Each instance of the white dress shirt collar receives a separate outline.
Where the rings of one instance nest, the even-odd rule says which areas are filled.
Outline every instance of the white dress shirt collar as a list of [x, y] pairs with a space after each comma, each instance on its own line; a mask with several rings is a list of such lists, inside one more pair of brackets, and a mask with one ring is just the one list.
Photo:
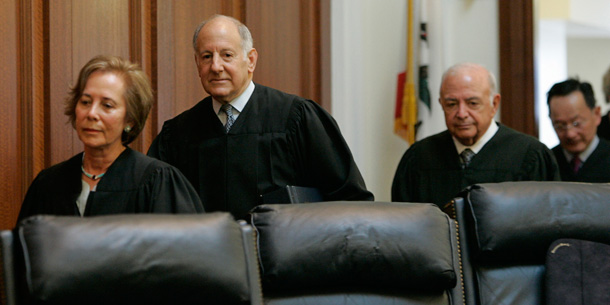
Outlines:
[[[598, 145], [600, 141], [598, 136], [596, 135], [589, 145], [582, 153], [578, 154], [579, 158], [583, 164], [590, 155], [591, 155]], [[562, 149], [567, 161], [570, 162], [574, 157], [574, 155], [568, 152], [564, 149], [562, 147]]]
[[495, 134], [499, 128], [496, 122], [492, 121], [489, 127], [482, 137], [475, 143], [471, 146], [466, 146], [461, 143], [454, 137], [452, 137], [454, 143], [457, 149], [458, 155], [467, 148], [470, 148], [475, 154], [479, 152], [483, 147]]
[[[233, 108], [233, 115], [236, 119], [243, 110], [248, 102], [254, 91], [255, 87], [254, 83], [251, 80], [250, 83], [241, 95], [229, 102]], [[218, 114], [219, 118], [223, 124], [226, 123], [226, 114], [219, 110], [223, 104], [212, 98], [213, 102], [213, 107], [214, 111]]]

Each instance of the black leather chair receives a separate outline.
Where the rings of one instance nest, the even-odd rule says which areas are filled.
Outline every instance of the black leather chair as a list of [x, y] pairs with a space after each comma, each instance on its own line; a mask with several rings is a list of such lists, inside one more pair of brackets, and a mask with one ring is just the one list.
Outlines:
[[239, 224], [227, 213], [214, 213], [202, 215], [121, 215], [84, 218], [70, 217], [36, 216], [22, 221], [16, 230], [18, 238], [10, 231], [2, 231], [2, 246], [7, 304], [262, 304], [260, 281], [252, 228], [244, 222]]
[[463, 304], [455, 222], [432, 204], [368, 202], [323, 202], [314, 204], [270, 205], [257, 206], [251, 213], [251, 222], [257, 234], [265, 303], [269, 305], [290, 304], [310, 305], [351, 304]]
[[459, 235], [462, 252], [462, 262], [466, 304], [499, 305], [503, 304], [524, 305], [544, 304], [544, 287], [545, 261], [547, 250], [552, 242], [561, 238], [571, 238], [610, 243], [610, 185], [563, 182], [505, 182], [474, 185], [470, 187], [455, 200], [455, 213], [459, 226]]

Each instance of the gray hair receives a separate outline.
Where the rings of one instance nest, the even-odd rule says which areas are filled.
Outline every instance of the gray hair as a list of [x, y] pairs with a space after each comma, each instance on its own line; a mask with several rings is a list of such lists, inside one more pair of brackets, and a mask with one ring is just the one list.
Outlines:
[[490, 92], [489, 99], [490, 97], [490, 103], [494, 104], [493, 103], [493, 97], [498, 93], [497, 88], [497, 83], [495, 75], [483, 66], [482, 65], [468, 62], [463, 63], [459, 63], [452, 66], [443, 73], [441, 80], [441, 87], [445, 80], [448, 75], [455, 73], [460, 70], [465, 69], [483, 69], [487, 72]]
[[251, 33], [247, 27], [243, 23], [236, 19], [232, 17], [218, 14], [216, 14], [201, 22], [197, 27], [194, 33], [192, 42], [195, 53], [200, 52], [197, 48], [197, 40], [200, 32], [203, 27], [209, 22], [217, 18], [226, 18], [233, 22], [237, 26], [238, 30], [241, 40], [241, 46], [244, 53], [244, 57], [248, 57], [248, 53], [253, 47], [253, 39]]

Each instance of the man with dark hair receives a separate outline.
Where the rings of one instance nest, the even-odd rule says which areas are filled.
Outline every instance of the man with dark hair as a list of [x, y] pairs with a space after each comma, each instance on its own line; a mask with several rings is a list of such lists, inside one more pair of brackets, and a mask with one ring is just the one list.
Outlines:
[[562, 180], [567, 181], [592, 182], [610, 182], [610, 142], [599, 138], [596, 133], [601, 120], [600, 107], [596, 103], [592, 86], [586, 82], [581, 82], [576, 79], [570, 79], [554, 84], [547, 94], [547, 101], [549, 108], [549, 115], [560, 142], [561, 143], [552, 149], [559, 166]]
[[263, 202], [261, 196], [291, 185], [319, 189], [324, 201], [349, 200], [373, 200], [373, 194], [367, 190], [363, 179], [348, 146], [332, 116], [313, 101], [264, 86], [252, 81], [258, 57], [249, 29], [239, 21], [229, 16], [216, 15], [198, 25], [193, 37], [194, 57], [202, 87], [210, 95], [188, 110], [166, 122], [147, 153], [179, 168], [198, 191], [206, 211], [229, 211], [235, 218], [244, 219], [252, 208]]
[[439, 101], [444, 113], [447, 130], [414, 143], [405, 153], [396, 171], [392, 187], [392, 201], [431, 202], [443, 207], [467, 186], [478, 183], [491, 183], [509, 181], [536, 181], [559, 180], [559, 171], [553, 154], [546, 146], [536, 139], [495, 122], [494, 117], [500, 104], [501, 96], [496, 90], [495, 76], [481, 65], [470, 63], [462, 63], [449, 68], [442, 76]]

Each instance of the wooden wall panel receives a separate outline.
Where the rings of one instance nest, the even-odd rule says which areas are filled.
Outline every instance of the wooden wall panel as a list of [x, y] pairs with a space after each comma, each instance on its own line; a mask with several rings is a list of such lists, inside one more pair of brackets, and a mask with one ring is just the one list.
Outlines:
[[[129, 38], [130, 60], [139, 63], [142, 68], [150, 78], [153, 91], [157, 92], [156, 81], [156, 66], [152, 60], [156, 55], [156, 48], [152, 48], [156, 41], [156, 23], [152, 22], [156, 19], [156, 2], [149, 0], [129, 0]], [[131, 148], [145, 152], [152, 142], [157, 133], [153, 126], [157, 126], [156, 116], [150, 114], [140, 135], [130, 145]], [[156, 112], [154, 108], [151, 113]]]
[[321, 14], [320, 16], [321, 7], [320, 2], [314, 1], [302, 0], [300, 3], [299, 14], [300, 12], [300, 33], [298, 37], [300, 41], [300, 47], [301, 55], [299, 59], [300, 69], [301, 73], [300, 86], [301, 95], [309, 98], [321, 103], [321, 83], [322, 79], [321, 74], [321, 50], [322, 46], [321, 23]]
[[251, 30], [254, 40], [254, 45], [258, 52], [259, 56], [254, 78], [256, 82], [311, 99], [330, 110], [330, 87], [323, 87], [328, 84], [322, 81], [330, 81], [330, 24], [326, 23], [330, 17], [330, 1], [294, 0], [290, 1], [276, 0], [256, 0], [246, 2], [245, 22]]
[[107, 0], [103, 1], [93, 0], [72, 0], [72, 12], [71, 16], [50, 16], [55, 18], [68, 17], [72, 19], [72, 55], [73, 75], [76, 76], [83, 65], [93, 57], [100, 54], [111, 54], [129, 58], [130, 54], [129, 27], [129, 2], [122, 0]]
[[191, 42], [193, 32], [197, 24], [213, 13], [221, 10], [221, 1], [159, 1], [158, 20], [159, 29], [163, 29], [158, 32], [158, 108], [159, 132], [163, 122], [191, 107], [205, 96], [199, 80], [195, 66], [194, 53]]
[[[300, 35], [304, 34], [301, 30], [301, 20], [300, 1], [268, 0], [257, 0], [246, 2], [246, 23], [251, 30], [254, 41], [254, 46], [257, 50], [259, 55], [256, 69], [254, 75], [254, 81], [272, 87], [294, 94], [301, 94], [302, 76], [300, 59], [305, 47], [300, 39]], [[315, 97], [305, 96], [311, 99]], [[282, 42], [279, 47], [278, 42]]]
[[230, 15], [242, 21], [250, 27], [260, 55], [254, 81], [292, 93], [314, 99], [329, 109], [331, 103], [322, 103], [320, 92], [325, 89], [324, 79], [329, 80], [330, 70], [322, 68], [322, 61], [329, 63], [329, 32], [329, 16], [330, 0], [229, 0], [211, 1], [189, 0], [68, 0], [56, 1], [34, 0], [0, 0], [0, 39], [3, 43], [0, 53], [0, 96], [3, 106], [0, 116], [0, 157], [3, 161], [0, 165], [0, 229], [13, 228], [25, 192], [32, 180], [39, 171], [69, 158], [83, 149], [82, 144], [64, 114], [64, 101], [70, 86], [74, 83], [82, 66], [95, 55], [102, 54], [118, 55], [139, 63], [151, 79], [157, 100], [142, 135], [131, 145], [134, 149], [145, 152], [165, 121], [191, 107], [207, 95], [203, 90], [197, 74], [192, 45], [192, 35], [198, 23], [214, 14]]
[[26, 1], [22, 0], [18, 8], [20, 14], [18, 51], [19, 57], [18, 61], [20, 74], [18, 83], [20, 106], [19, 118], [21, 118], [20, 129], [22, 168], [24, 172], [22, 180], [25, 186], [33, 177], [37, 173], [45, 167], [45, 138], [46, 134], [45, 129], [46, 125], [45, 112], [45, 96], [44, 83], [46, 76], [44, 57], [44, 22], [46, 17], [43, 11], [43, 0]]
[[49, 134], [48, 138], [49, 148], [47, 166], [58, 163], [68, 158], [76, 153], [78, 149], [82, 149], [82, 145], [72, 127], [67, 121], [67, 117], [64, 114], [64, 101], [67, 95], [69, 88], [73, 83], [74, 79], [73, 75], [72, 52], [73, 48], [72, 43], [72, 8], [71, 1], [49, 1], [48, 13], [50, 21], [49, 24], [49, 46], [47, 52], [49, 60], [49, 70], [50, 76], [48, 80], [49, 85], [49, 89], [47, 93], [49, 97], [49, 111], [47, 114], [48, 118]]
[[500, 59], [500, 90], [503, 101], [501, 108], [501, 122], [506, 125], [517, 130], [538, 138], [538, 123], [536, 113], [534, 87], [534, 51], [533, 25], [534, 21], [533, 10], [533, 4], [531, 0], [518, 0], [506, 1], [498, 0]]
[[19, 203], [22, 195], [21, 184], [22, 177], [21, 173], [19, 143], [18, 97], [18, 81], [16, 77], [18, 69], [18, 57], [17, 53], [18, 47], [17, 37], [18, 19], [16, 14], [17, 10], [17, 1], [11, 0], [0, 1], [0, 15], [4, 17], [0, 19], [0, 40], [3, 44], [0, 48], [0, 102], [2, 106], [0, 113], [0, 208], [0, 224], [3, 229], [10, 228], [14, 225], [19, 209]]

